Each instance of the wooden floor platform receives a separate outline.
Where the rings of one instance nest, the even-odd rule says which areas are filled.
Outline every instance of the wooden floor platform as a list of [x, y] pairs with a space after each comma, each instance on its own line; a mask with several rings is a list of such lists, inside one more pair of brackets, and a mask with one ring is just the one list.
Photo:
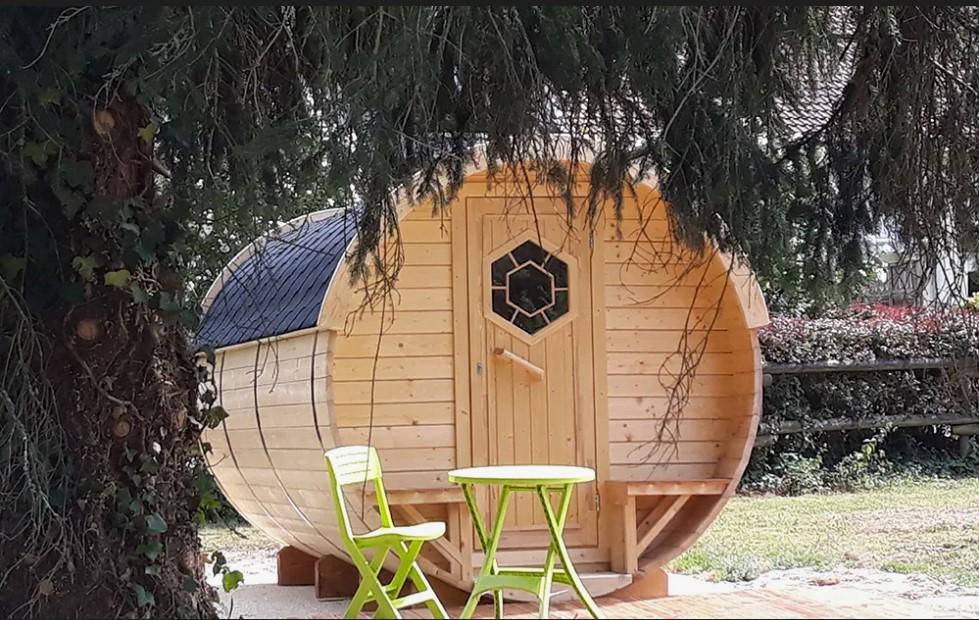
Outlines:
[[[871, 594], [853, 589], [831, 586], [826, 588], [789, 590], [749, 590], [693, 596], [679, 596], [645, 600], [606, 597], [597, 601], [608, 618], [804, 618], [841, 618], [850, 619], [873, 618], [949, 618], [949, 614], [908, 600]], [[588, 618], [587, 613], [578, 604], [560, 603], [552, 607], [551, 618]], [[537, 607], [532, 604], [513, 602], [505, 606], [506, 618], [537, 618]], [[431, 618], [425, 610], [408, 610], [403, 613], [405, 618]], [[492, 606], [479, 606], [475, 618], [493, 618]], [[449, 609], [451, 617], [458, 617], [459, 609]], [[335, 616], [315, 616], [316, 619]]]

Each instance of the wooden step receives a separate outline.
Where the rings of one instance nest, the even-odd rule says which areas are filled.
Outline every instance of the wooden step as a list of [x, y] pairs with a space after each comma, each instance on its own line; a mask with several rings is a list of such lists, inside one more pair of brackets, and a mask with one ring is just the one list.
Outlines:
[[[585, 588], [594, 599], [622, 589], [631, 584], [633, 580], [633, 575], [606, 571], [604, 572], [588, 572], [579, 574]], [[555, 603], [576, 600], [576, 596], [571, 586], [563, 584], [553, 584], [551, 602]], [[527, 592], [504, 590], [504, 601], [513, 601], [537, 603], [538, 599], [534, 595]]]

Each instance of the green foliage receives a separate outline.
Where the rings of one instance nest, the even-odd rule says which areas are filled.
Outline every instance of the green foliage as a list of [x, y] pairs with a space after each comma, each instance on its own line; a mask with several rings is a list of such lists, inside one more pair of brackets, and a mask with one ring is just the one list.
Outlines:
[[106, 272], [104, 276], [104, 282], [107, 286], [111, 286], [119, 288], [128, 288], [130, 282], [131, 274], [128, 269], [122, 269], [120, 270]]
[[[235, 249], [292, 215], [324, 206], [368, 205], [359, 215], [360, 245], [353, 256], [354, 275], [389, 267], [374, 251], [396, 227], [393, 189], [406, 184], [412, 198], [435, 197], [437, 208], [446, 208], [476, 150], [484, 149], [496, 172], [525, 161], [561, 196], [571, 196], [569, 169], [558, 162], [567, 153], [573, 165], [591, 150], [597, 157], [586, 207], [594, 212], [601, 199], [621, 200], [629, 167], [656, 173], [673, 207], [679, 234], [698, 247], [705, 235], [725, 250], [748, 257], [765, 282], [791, 282], [816, 293], [856, 286], [869, 259], [861, 238], [887, 220], [917, 252], [935, 257], [945, 248], [944, 223], [962, 240], [976, 237], [976, 217], [968, 205], [975, 191], [975, 135], [966, 130], [979, 105], [971, 94], [977, 42], [964, 35], [979, 19], [973, 7], [525, 6], [478, 7], [389, 6], [123, 7], [25, 7], [8, 13], [0, 27], [0, 61], [23, 69], [9, 75], [5, 150], [10, 181], [2, 196], [13, 206], [41, 188], [60, 205], [62, 222], [105, 224], [92, 251], [118, 260], [138, 278], [137, 263], [176, 259], [192, 300]], [[97, 191], [93, 136], [86, 124], [104, 92], [140, 106], [132, 137], [156, 150], [158, 208], [146, 211], [138, 198], [117, 199]], [[833, 112], [799, 137], [787, 119], [808, 115], [805, 101], [822, 100]], [[56, 258], [41, 252], [28, 268], [49, 275]]]
[[164, 534], [167, 530], [167, 525], [163, 518], [156, 514], [146, 515], [145, 522], [146, 520], [146, 529], [149, 534]]
[[973, 312], [979, 312], [979, 292], [970, 297], [964, 302], [963, 306], [964, 308]]
[[225, 592], [231, 592], [244, 583], [244, 576], [240, 571], [230, 569], [223, 553], [219, 551], [215, 551], [210, 554], [210, 560], [212, 563], [212, 571], [214, 575], [222, 575], [222, 587]]
[[139, 545], [136, 550], [137, 553], [144, 555], [152, 562], [156, 560], [162, 550], [162, 543], [156, 542]]
[[779, 456], [777, 465], [769, 467], [768, 471], [756, 472], [753, 468], [745, 473], [741, 488], [749, 490], [763, 490], [784, 495], [799, 495], [818, 492], [825, 489], [826, 485], [822, 459], [818, 457], [805, 457], [793, 452], [782, 452]]
[[72, 266], [85, 281], [89, 282], [93, 280], [95, 268], [98, 266], [98, 262], [95, 258], [90, 256], [82, 257], [74, 257], [72, 261]]
[[910, 450], [890, 449], [898, 444], [892, 439], [896, 431], [885, 430], [857, 433], [813, 434], [780, 442], [773, 447], [756, 451], [741, 483], [742, 490], [748, 492], [762, 492], [793, 496], [830, 491], [850, 492], [878, 487], [902, 478], [920, 479], [926, 466], [935, 467], [951, 457], [932, 453], [922, 464], [915, 461], [919, 457]]
[[135, 597], [137, 607], [141, 608], [148, 607], [152, 607], [156, 605], [155, 597], [152, 593], [148, 591], [142, 586], [138, 584], [132, 584], [130, 587]]
[[224, 572], [222, 579], [222, 586], [225, 592], [231, 592], [244, 582], [243, 574], [239, 571], [235, 570]]

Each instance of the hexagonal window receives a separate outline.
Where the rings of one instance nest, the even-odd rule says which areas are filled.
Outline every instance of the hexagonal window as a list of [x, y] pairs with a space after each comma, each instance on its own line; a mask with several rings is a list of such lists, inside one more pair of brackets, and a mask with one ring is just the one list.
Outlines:
[[509, 302], [528, 317], [536, 315], [550, 307], [554, 302], [553, 278], [536, 264], [531, 262], [527, 262], [507, 275], [507, 287]]
[[569, 312], [568, 269], [567, 264], [531, 241], [525, 241], [508, 253], [491, 263], [492, 308], [495, 313], [531, 336]]

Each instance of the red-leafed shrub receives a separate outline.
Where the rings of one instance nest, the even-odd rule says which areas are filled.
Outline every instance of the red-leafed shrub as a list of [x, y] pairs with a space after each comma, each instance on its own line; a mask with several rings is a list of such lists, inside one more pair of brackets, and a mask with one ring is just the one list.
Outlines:
[[948, 311], [903, 307], [873, 306], [856, 306], [846, 313], [831, 317], [815, 319], [773, 317], [771, 324], [761, 330], [760, 337], [762, 352], [766, 363], [783, 364], [797, 364], [819, 362], [834, 362], [842, 364], [880, 360], [901, 360], [975, 357], [979, 352], [979, 313], [959, 310]]

